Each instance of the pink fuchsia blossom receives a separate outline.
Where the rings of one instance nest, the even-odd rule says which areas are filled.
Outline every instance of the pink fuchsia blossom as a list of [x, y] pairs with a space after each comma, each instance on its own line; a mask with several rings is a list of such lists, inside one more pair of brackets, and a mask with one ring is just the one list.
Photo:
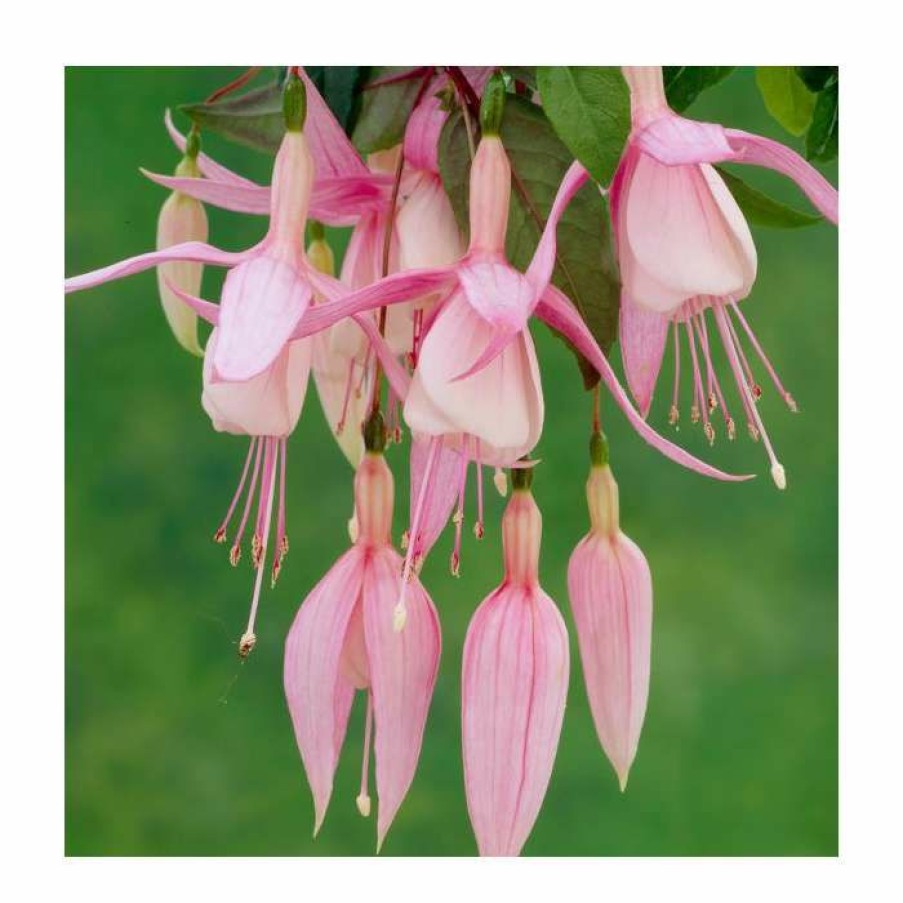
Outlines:
[[793, 179], [828, 220], [837, 223], [837, 191], [809, 164], [791, 150], [769, 139], [707, 123], [694, 122], [672, 113], [666, 102], [660, 67], [625, 67], [624, 73], [631, 90], [633, 130], [611, 187], [611, 206], [622, 278], [620, 335], [626, 378], [643, 415], [648, 415], [670, 329], [675, 338], [675, 386], [669, 418], [674, 425], [679, 418], [679, 334], [685, 330], [693, 373], [692, 423], [701, 421], [710, 444], [716, 436], [712, 416], [719, 407], [728, 437], [733, 440], [737, 428], [712, 362], [706, 314], [709, 310], [726, 353], [750, 436], [762, 439], [770, 461], [772, 477], [779, 488], [786, 487], [786, 475], [755, 406], [760, 392], [739, 340], [737, 326], [741, 327], [787, 406], [796, 411], [796, 403], [784, 387], [739, 308], [739, 302], [749, 294], [756, 276], [756, 252], [746, 220], [713, 164], [721, 161], [769, 166]]
[[[202, 356], [203, 351], [198, 341], [197, 314], [168, 288], [167, 282], [172, 283], [188, 294], [197, 295], [200, 291], [203, 272], [202, 263], [180, 261], [163, 264], [158, 269], [158, 285], [162, 306], [170, 327], [179, 344], [191, 353]], [[208, 237], [208, 223], [205, 209], [199, 201], [174, 190], [165, 201], [159, 215], [157, 230], [157, 251], [185, 242], [206, 242]], [[195, 176], [198, 172], [195, 153], [194, 157], [187, 153], [176, 167], [176, 177]]]
[[394, 488], [392, 476], [381, 453], [366, 453], [354, 478], [358, 531], [356, 543], [333, 566], [302, 604], [286, 640], [284, 676], [285, 691], [299, 749], [314, 799], [316, 834], [323, 821], [333, 789], [333, 780], [355, 690], [367, 691], [367, 710], [361, 788], [356, 804], [363, 815], [370, 814], [368, 783], [370, 741], [373, 736], [378, 807], [378, 847], [382, 842], [412, 781], [419, 756], [427, 714], [436, 679], [441, 648], [438, 617], [430, 597], [415, 576], [408, 588], [408, 623], [403, 634], [392, 630], [392, 611], [399, 592], [402, 561], [390, 544]]
[[648, 564], [641, 550], [620, 530], [618, 488], [607, 462], [607, 446], [600, 433], [593, 437], [593, 463], [586, 486], [591, 526], [589, 533], [574, 550], [568, 566], [568, 590], [575, 622], [588, 697], [599, 740], [617, 775], [622, 791], [626, 788], [630, 768], [635, 756], [647, 705], [650, 671], [652, 620], [652, 581]]
[[525, 480], [526, 470], [517, 480], [502, 522], [505, 568], [505, 580], [479, 607], [471, 620], [464, 646], [462, 684], [462, 730], [465, 784], [468, 809], [481, 856], [518, 856], [536, 820], [551, 776], [564, 714], [569, 674], [568, 632], [556, 605], [538, 584], [538, 571], [542, 518]]

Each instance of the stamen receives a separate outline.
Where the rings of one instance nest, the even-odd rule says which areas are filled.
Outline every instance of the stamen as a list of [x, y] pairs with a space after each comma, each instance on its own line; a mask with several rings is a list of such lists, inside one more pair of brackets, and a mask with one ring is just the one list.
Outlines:
[[450, 569], [453, 576], [459, 577], [462, 533], [463, 527], [467, 470], [468, 460], [465, 446], [461, 450], [461, 465], [459, 473], [458, 490], [458, 502], [456, 511], [453, 517], [453, 521], [455, 525], [455, 535], [454, 546], [450, 562]]
[[253, 453], [257, 442], [257, 437], [252, 437], [249, 446], [241, 476], [238, 486], [224, 519], [214, 535], [214, 541], [218, 543], [224, 543], [226, 540], [226, 533], [228, 526], [244, 487]]
[[368, 790], [369, 768], [369, 763], [373, 718], [372, 692], [368, 690], [367, 699], [367, 705], [363, 746], [360, 792], [356, 800], [356, 805], [361, 816], [368, 817], [371, 811], [371, 801]]
[[432, 479], [434, 463], [442, 440], [441, 437], [431, 437], [422, 481], [419, 489], [413, 518], [410, 529], [409, 540], [403, 567], [399, 599], [393, 613], [393, 627], [396, 632], [400, 632], [404, 627], [407, 615], [405, 603], [405, 599], [407, 584], [411, 580], [414, 554], [428, 490]]
[[414, 311], [413, 320], [412, 349], [410, 356], [410, 364], [412, 369], [416, 368], [417, 363], [419, 356], [419, 350], [422, 338], [424, 312], [422, 307]]
[[692, 359], [694, 386], [694, 404], [691, 413], [691, 421], [695, 424], [702, 416], [704, 433], [711, 446], [714, 442], [714, 430], [710, 422], [708, 405], [704, 403], [705, 398], [695, 342], [692, 320], [687, 320], [686, 327]]
[[706, 370], [706, 383], [707, 401], [708, 409], [710, 414], [718, 407], [718, 399], [714, 390], [714, 369], [709, 351], [709, 347], [705, 330], [705, 325], [703, 313], [699, 313], [693, 318], [693, 322], [703, 354], [703, 358]]
[[[239, 643], [239, 656], [245, 659], [252, 650], [256, 642], [256, 636], [254, 631], [264, 569], [258, 566], [255, 579], [251, 606], [246, 630]], [[269, 537], [271, 519], [275, 490], [274, 468], [271, 466], [268, 470], [268, 479], [261, 485], [261, 498], [265, 493], [267, 497], [265, 518], [261, 543], [261, 558], [265, 554]], [[269, 437], [267, 442], [272, 444], [273, 449], [272, 453], [268, 452], [271, 456], [275, 456], [275, 439]]]
[[361, 397], [367, 380], [372, 351], [372, 345], [368, 345], [359, 382], [355, 390], [355, 394], [358, 399]]
[[[264, 494], [268, 486], [275, 486], [275, 468], [277, 452], [277, 441], [275, 437], [266, 437], [263, 477], [260, 495], [258, 501], [258, 511], [254, 534], [252, 538], [252, 564], [255, 569], [260, 567], [264, 555], [263, 532], [269, 527], [270, 509], [265, 507]], [[266, 515], [267, 524], [263, 522]]]
[[669, 412], [669, 424], [676, 427], [680, 416], [679, 407], [680, 369], [680, 336], [677, 322], [672, 320], [673, 334], [674, 358], [675, 363], [673, 392], [671, 408]]
[[713, 308], [715, 319], [722, 337], [738, 387], [742, 395], [746, 394], [749, 408], [751, 408], [756, 427], [762, 438], [771, 464], [771, 474], [776, 486], [780, 489], [786, 488], [786, 475], [783, 467], [778, 460], [758, 411], [751, 396], [751, 390], [743, 378], [742, 369], [737, 349], [732, 340], [729, 327], [730, 321], [723, 305], [718, 305]]
[[784, 387], [777, 374], [775, 369], [766, 355], [762, 347], [736, 302], [731, 299], [730, 306], [744, 329], [750, 341], [770, 376], [778, 392], [792, 412], [797, 413], [798, 407], [793, 397]]
[[287, 449], [287, 439], [283, 437], [278, 439], [279, 479], [280, 483], [277, 521], [277, 532], [271, 576], [271, 589], [275, 585], [282, 567], [282, 563], [289, 548], [289, 541], [286, 533], [285, 518], [286, 455]]
[[251, 476], [251, 480], [246, 498], [241, 521], [234, 541], [230, 551], [230, 561], [233, 566], [237, 566], [241, 556], [241, 543], [252, 505], [261, 468], [261, 461], [264, 442], [263, 438], [258, 438], [256, 446], [255, 459]]
[[731, 319], [727, 316], [726, 321], [741, 363], [746, 376], [753, 400], [757, 402], [761, 396], [762, 392], [761, 388], [756, 381], [739, 339], [738, 335]]
[[710, 367], [711, 385], [717, 400], [717, 405], [720, 409], [725, 423], [727, 436], [730, 441], [734, 441], [736, 434], [736, 425], [731, 415], [714, 366], [711, 362], [710, 346], [704, 313], [701, 313], [697, 322], [700, 340], [709, 369]]
[[478, 505], [477, 519], [474, 525], [474, 535], [479, 540], [483, 538], [484, 534], [484, 517], [483, 494], [483, 479], [481, 453], [480, 439], [475, 438], [475, 457], [477, 468], [477, 507]]
[[349, 362], [342, 407], [340, 417], [335, 429], [335, 435], [340, 436], [344, 431], [350, 399], [352, 386], [354, 382], [354, 375], [355, 361], [352, 356]]

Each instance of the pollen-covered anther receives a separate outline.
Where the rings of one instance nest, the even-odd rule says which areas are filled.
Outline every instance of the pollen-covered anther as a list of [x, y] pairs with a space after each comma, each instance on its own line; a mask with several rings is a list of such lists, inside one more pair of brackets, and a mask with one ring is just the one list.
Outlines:
[[258, 534], [256, 532], [252, 538], [252, 566], [256, 569], [260, 567], [263, 555], [263, 546], [262, 537]]
[[401, 535], [400, 544], [402, 551], [407, 550], [410, 540], [409, 531], [405, 530]]
[[233, 567], [237, 566], [241, 558], [241, 550], [240, 546], [236, 542], [231, 548], [229, 553], [229, 557], [230, 563]]
[[256, 635], [252, 632], [246, 632], [240, 639], [238, 650], [239, 657], [242, 659], [246, 659], [254, 648], [257, 640]]
[[455, 511], [452, 517], [452, 521], [456, 526], [463, 523], [464, 517], [463, 511], [459, 509]]
[[691, 407], [690, 413], [690, 417], [691, 423], [695, 424], [699, 422], [701, 418], [701, 414], [700, 409], [698, 405], [694, 403]]
[[403, 442], [403, 432], [401, 426], [397, 425], [392, 432], [392, 437], [394, 444], [399, 445]]
[[790, 411], [794, 413], [798, 413], [799, 411], [798, 405], [793, 397], [790, 393], [786, 393], [784, 398], [787, 405]]
[[753, 384], [751, 387], [751, 392], [753, 397], [756, 402], [758, 402], [762, 395], [762, 391], [761, 386], [757, 384]]
[[714, 392], [710, 392], [708, 396], [708, 408], [710, 413], [715, 411], [718, 406], [718, 401], [716, 396]]
[[226, 530], [224, 526], [220, 526], [216, 531], [213, 537], [214, 541], [219, 544], [222, 544], [226, 542]]
[[759, 431], [755, 425], [751, 422], [747, 424], [749, 438], [754, 442], [758, 442], [760, 437]]
[[484, 536], [484, 526], [482, 520], [479, 520], [474, 523], [473, 531], [476, 539], [481, 540]]
[[680, 413], [678, 408], [675, 404], [670, 407], [668, 418], [669, 425], [676, 426], [680, 418]]
[[287, 554], [289, 550], [289, 540], [287, 535], [283, 535], [280, 540], [279, 545], [279, 552], [280, 558], [284, 558]]
[[706, 438], [710, 446], [714, 446], [715, 436], [715, 431], [713, 426], [710, 422], [706, 422], [703, 429]]
[[734, 441], [736, 437], [736, 425], [734, 419], [730, 416], [726, 422], [726, 426], [727, 434], [729, 441]]
[[274, 588], [277, 582], [281, 569], [281, 558], [277, 555], [273, 561], [271, 573], [271, 588]]
[[361, 816], [365, 817], [369, 817], [371, 810], [371, 798], [367, 795], [361, 794], [356, 797], [356, 802], [357, 808]]
[[460, 557], [458, 553], [453, 551], [450, 557], [450, 572], [452, 576], [459, 577], [460, 575]]

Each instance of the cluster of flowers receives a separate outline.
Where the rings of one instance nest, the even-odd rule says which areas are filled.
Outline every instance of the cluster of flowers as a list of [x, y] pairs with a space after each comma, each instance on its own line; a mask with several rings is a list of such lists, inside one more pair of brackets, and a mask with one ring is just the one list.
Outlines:
[[[438, 71], [410, 117], [402, 146], [363, 163], [302, 68], [291, 68], [283, 91], [285, 131], [269, 188], [250, 182], [200, 153], [197, 133], [183, 137], [166, 117], [170, 135], [185, 155], [174, 176], [147, 175], [173, 190], [160, 215], [157, 250], [66, 281], [71, 292], [157, 266], [164, 310], [180, 343], [204, 357], [202, 403], [216, 429], [251, 438], [236, 494], [214, 538], [223, 543], [231, 531], [230, 559], [236, 565], [256, 499], [250, 558], [256, 572], [248, 626], [239, 644], [242, 657], [251, 652], [266, 556], [274, 583], [288, 549], [285, 509], [287, 440], [299, 418], [311, 369], [331, 428], [356, 471], [350, 547], [301, 604], [286, 643], [284, 685], [300, 751], [314, 798], [317, 829], [324, 819], [355, 690], [368, 694], [359, 810], [367, 816], [370, 739], [379, 799], [378, 844], [382, 842], [414, 776], [442, 646], [437, 610], [417, 574], [444, 525], [454, 522], [453, 573], [459, 568], [467, 473], [472, 462], [477, 470], [476, 534], [482, 535], [483, 466], [496, 469], [496, 486], [506, 492], [508, 467], [513, 490], [502, 521], [505, 577], [472, 616], [463, 653], [463, 750], [468, 808], [481, 854], [516, 855], [529, 836], [550, 778], [563, 718], [569, 674], [568, 634], [558, 609], [539, 584], [541, 515], [531, 494], [531, 453], [540, 438], [544, 412], [539, 368], [528, 325], [534, 315], [559, 331], [586, 357], [641, 436], [668, 457], [709, 477], [734, 480], [660, 436], [645, 422], [669, 333], [686, 332], [694, 376], [692, 416], [712, 437], [711, 415], [719, 408], [731, 439], [736, 431], [711, 354], [708, 312], [724, 345], [750, 434], [764, 441], [776, 485], [786, 480], [757, 410], [758, 388], [738, 337], [742, 330], [789, 407], [794, 406], [738, 307], [756, 279], [756, 251], [744, 216], [711, 163], [727, 161], [768, 166], [793, 178], [826, 217], [836, 223], [837, 192], [797, 154], [768, 139], [679, 117], [667, 105], [659, 67], [626, 68], [634, 126], [609, 192], [622, 284], [620, 341], [632, 403], [570, 300], [552, 284], [558, 219], [589, 175], [577, 161], [565, 175], [530, 266], [522, 274], [505, 259], [512, 172], [499, 132], [506, 82], [489, 68], [462, 70], [484, 102], [470, 177], [469, 244], [465, 245], [438, 174], [437, 141], [447, 114], [436, 95], [446, 76]], [[652, 582], [644, 554], [619, 529], [618, 496], [603, 436], [595, 431], [587, 493], [592, 528], [570, 558], [568, 584], [590, 704], [601, 743], [624, 788], [644, 720], [650, 669]], [[266, 237], [247, 251], [230, 254], [209, 245], [203, 203], [270, 217]], [[392, 546], [393, 477], [383, 457], [388, 438], [399, 436], [401, 416], [411, 432], [411, 513], [402, 556]], [[305, 250], [307, 216], [328, 224], [355, 226], [339, 279], [321, 228]], [[218, 306], [198, 298], [203, 263], [229, 268]], [[197, 315], [214, 326], [202, 353], [197, 338]], [[676, 381], [671, 420], [679, 418]]]

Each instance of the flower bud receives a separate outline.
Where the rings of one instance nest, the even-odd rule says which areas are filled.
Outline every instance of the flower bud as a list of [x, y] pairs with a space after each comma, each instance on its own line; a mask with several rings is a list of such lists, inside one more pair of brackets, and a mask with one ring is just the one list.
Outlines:
[[[204, 264], [187, 261], [172, 261], [160, 265], [157, 270], [159, 294], [166, 318], [177, 341], [188, 351], [199, 356], [204, 353], [198, 342], [197, 317], [194, 311], [172, 292], [167, 282], [186, 293], [195, 296], [199, 296]], [[208, 223], [205, 209], [199, 201], [174, 190], [164, 203], [158, 219], [156, 250], [161, 250], [176, 244], [189, 241], [208, 241]], [[198, 177], [200, 173], [193, 158], [185, 156], [176, 168], [175, 175], [181, 177]]]
[[599, 740], [618, 776], [622, 791], [626, 788], [629, 771], [635, 755], [647, 704], [650, 668], [652, 613], [652, 583], [648, 565], [641, 549], [620, 531], [618, 488], [608, 464], [593, 464], [587, 484], [591, 529], [572, 554], [568, 569], [568, 587], [591, 710]]

